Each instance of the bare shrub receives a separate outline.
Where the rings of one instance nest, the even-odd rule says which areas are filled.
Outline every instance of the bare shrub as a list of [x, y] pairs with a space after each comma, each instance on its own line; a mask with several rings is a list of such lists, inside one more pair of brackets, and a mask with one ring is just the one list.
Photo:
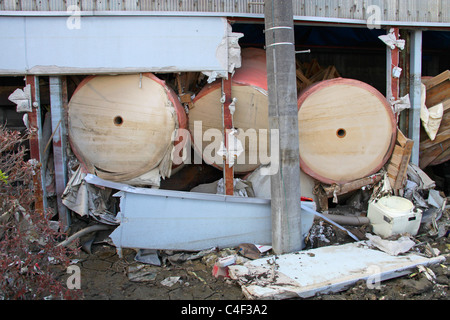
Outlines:
[[57, 246], [59, 240], [66, 236], [59, 229], [54, 227], [55, 222], [51, 221], [52, 214], [50, 210], [38, 209], [42, 206], [36, 206], [35, 187], [34, 182], [39, 181], [40, 177], [39, 164], [32, 160], [26, 161], [26, 146], [28, 134], [8, 130], [4, 127], [0, 127], [0, 299], [74, 299], [82, 297], [82, 290], [70, 290], [57, 280], [54, 274], [55, 266], [67, 268], [70, 262], [70, 256], [77, 253], [79, 249], [71, 249], [61, 246]]

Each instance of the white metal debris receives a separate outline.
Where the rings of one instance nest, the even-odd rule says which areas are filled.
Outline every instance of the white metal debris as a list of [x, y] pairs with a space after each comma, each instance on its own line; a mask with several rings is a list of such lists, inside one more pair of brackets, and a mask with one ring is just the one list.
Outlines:
[[273, 256], [247, 262], [243, 265], [232, 265], [228, 267], [230, 276], [241, 284], [244, 295], [250, 299], [283, 299], [299, 297], [305, 298], [320, 294], [342, 291], [360, 280], [365, 280], [369, 285], [378, 282], [408, 274], [413, 269], [420, 265], [425, 266], [440, 263], [446, 259], [442, 256], [429, 258], [413, 253], [409, 253], [404, 255], [394, 256], [378, 250], [371, 249], [365, 241], [335, 246], [329, 246], [277, 256]]
[[[84, 179], [88, 184], [98, 185], [122, 191], [115, 195], [120, 197], [120, 211], [116, 218], [120, 220], [120, 224], [110, 236], [117, 248], [130, 248], [197, 251], [214, 246], [219, 247], [233, 247], [243, 243], [256, 243], [264, 245], [271, 245], [272, 236], [271, 227], [271, 208], [269, 199], [264, 199], [201, 193], [132, 187], [127, 185], [104, 180], [88, 173]], [[307, 235], [313, 223], [314, 211], [302, 210], [302, 229], [303, 239]], [[313, 207], [313, 202], [303, 202], [302, 209], [309, 209]]]
[[28, 83], [23, 89], [23, 90], [19, 88], [14, 91], [10, 96], [9, 94], [8, 100], [9, 100], [17, 105], [16, 110], [18, 112], [31, 112], [32, 110], [31, 95], [31, 87]]

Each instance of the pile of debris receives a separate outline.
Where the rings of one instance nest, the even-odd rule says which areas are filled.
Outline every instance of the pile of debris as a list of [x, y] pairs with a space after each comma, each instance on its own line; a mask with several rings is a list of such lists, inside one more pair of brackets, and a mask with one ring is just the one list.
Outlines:
[[[234, 197], [225, 196], [223, 179], [196, 186], [188, 192], [134, 186], [121, 182], [106, 181], [95, 175], [75, 171], [63, 196], [63, 204], [83, 217], [89, 217], [113, 229], [110, 238], [120, 257], [122, 248], [131, 248], [137, 251], [135, 260], [140, 263], [129, 268], [127, 274], [130, 281], [144, 282], [155, 278], [155, 270], [152, 266], [158, 266], [200, 259], [209, 267], [216, 278], [232, 279], [241, 285], [244, 295], [250, 299], [268, 299], [305, 298], [327, 293], [340, 291], [359, 281], [381, 281], [411, 273], [415, 269], [445, 262], [445, 253], [432, 246], [421, 238], [425, 235], [431, 239], [448, 238], [449, 223], [447, 197], [436, 189], [436, 184], [423, 170], [422, 161], [419, 167], [410, 162], [413, 143], [399, 130], [391, 136], [395, 144], [384, 166], [377, 172], [369, 176], [341, 184], [326, 184], [301, 171], [301, 192], [303, 251], [275, 256], [271, 249], [271, 230], [270, 177], [260, 174], [263, 165], [247, 176], [234, 179]], [[297, 74], [300, 86], [340, 76], [334, 68], [322, 68], [314, 61], [309, 64], [298, 65]], [[441, 75], [426, 82], [430, 101], [442, 96], [442, 86], [450, 82]], [[440, 106], [443, 111], [442, 123], [434, 138], [434, 144], [446, 143], [445, 110], [449, 100], [447, 94]], [[430, 107], [427, 121], [421, 121], [428, 135], [436, 127], [433, 122], [435, 112]], [[446, 157], [445, 147], [439, 155], [433, 151], [436, 156], [427, 164], [434, 164]], [[177, 282], [176, 278], [167, 278], [164, 285], [170, 285]], [[426, 142], [421, 141], [421, 151]], [[108, 202], [116, 198], [116, 204]]]
[[[208, 248], [203, 243], [203, 249], [183, 249], [189, 241], [177, 249], [165, 249], [163, 245], [157, 245], [158, 250], [132, 241], [139, 241], [145, 238], [155, 241], [154, 237], [140, 237], [138, 228], [131, 230], [138, 235], [134, 238], [127, 239], [111, 234], [111, 244], [118, 249], [136, 247], [135, 264], [127, 266], [126, 275], [131, 282], [153, 282], [161, 267], [183, 264], [188, 261], [199, 260], [208, 267], [214, 277], [239, 284], [245, 297], [249, 299], [273, 299], [306, 298], [342, 291], [358, 282], [365, 281], [369, 284], [409, 274], [421, 268], [444, 263], [447, 251], [442, 252], [425, 240], [424, 236], [433, 239], [448, 238], [449, 216], [447, 198], [435, 188], [435, 184], [419, 167], [409, 164], [406, 171], [404, 188], [393, 190], [387, 170], [383, 170], [359, 189], [347, 191], [348, 186], [341, 186], [340, 192], [330, 192], [330, 198], [336, 198], [336, 206], [331, 206], [319, 214], [311, 204], [303, 214], [313, 211], [316, 220], [308, 222], [308, 230], [304, 233], [305, 250], [291, 254], [275, 255], [268, 244], [242, 243], [237, 245]], [[127, 203], [127, 194], [143, 198], [138, 188], [103, 181], [88, 174], [84, 181], [91, 186], [100, 186], [105, 189], [119, 190]], [[236, 179], [236, 198], [252, 199], [255, 194], [260, 194], [264, 183], [260, 180], [257, 186], [247, 180]], [[192, 194], [199, 195], [198, 191], [207, 192], [213, 197], [221, 195], [221, 181], [194, 188]], [[120, 205], [124, 210], [121, 214], [123, 235], [130, 231], [126, 229], [128, 223], [126, 205]], [[167, 277], [161, 285], [170, 287], [180, 280], [175, 277]], [[146, 189], [147, 195], [155, 196], [164, 190]], [[184, 224], [185, 234], [189, 235], [189, 224]], [[168, 232], [161, 230], [167, 239], [171, 238]], [[397, 203], [400, 198], [410, 206]], [[202, 217], [198, 216], [198, 223], [202, 224]], [[219, 234], [214, 241], [222, 241]], [[173, 247], [174, 241], [165, 243]], [[151, 215], [146, 211], [147, 217], [151, 220]], [[204, 231], [195, 233], [203, 236]], [[319, 264], [326, 269], [316, 268]], [[321, 186], [325, 190], [331, 186]], [[188, 193], [182, 193], [186, 199]], [[154, 232], [146, 229], [149, 234]]]

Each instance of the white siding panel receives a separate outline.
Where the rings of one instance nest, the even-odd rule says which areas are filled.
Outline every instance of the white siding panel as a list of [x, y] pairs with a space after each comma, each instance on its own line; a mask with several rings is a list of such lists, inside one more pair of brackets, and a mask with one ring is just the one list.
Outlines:
[[189, 71], [214, 71], [226, 74], [228, 61], [224, 61], [223, 57], [227, 57], [227, 46], [222, 44], [227, 34], [227, 23], [225, 18], [215, 17], [186, 17], [104, 16], [81, 16], [80, 29], [69, 29], [66, 24], [67, 16], [43, 17], [32, 17], [10, 16], [0, 18], [0, 74], [23, 74], [28, 73], [45, 74], [110, 73]]

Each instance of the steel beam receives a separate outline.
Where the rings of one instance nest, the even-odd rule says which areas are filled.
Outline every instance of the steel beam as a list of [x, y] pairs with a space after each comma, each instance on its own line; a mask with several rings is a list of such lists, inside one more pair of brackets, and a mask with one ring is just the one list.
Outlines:
[[411, 107], [409, 111], [409, 138], [414, 141], [411, 157], [411, 162], [416, 165], [419, 165], [420, 130], [421, 121], [420, 117], [421, 103], [421, 90], [422, 84], [421, 80], [422, 74], [422, 30], [413, 30], [411, 36], [410, 80], [410, 93]]
[[66, 156], [67, 138], [65, 115], [64, 109], [67, 104], [67, 96], [66, 79], [62, 77], [50, 77], [50, 93], [51, 117], [53, 136], [53, 152], [55, 171], [55, 178], [57, 201], [59, 220], [62, 224], [64, 231], [66, 231], [70, 224], [69, 212], [66, 206], [63, 205], [61, 198], [67, 183], [67, 154]]

